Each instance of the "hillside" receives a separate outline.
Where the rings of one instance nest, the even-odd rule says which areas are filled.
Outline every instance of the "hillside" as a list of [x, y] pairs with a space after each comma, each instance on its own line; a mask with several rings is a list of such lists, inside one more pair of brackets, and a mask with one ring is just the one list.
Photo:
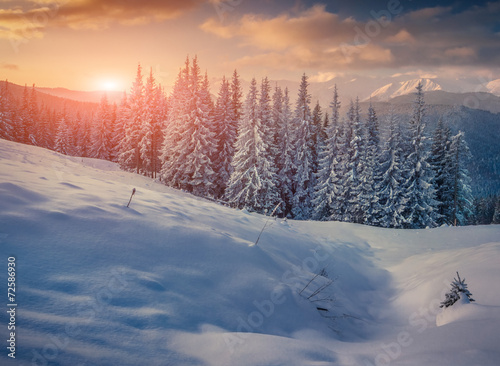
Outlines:
[[[500, 337], [500, 226], [446, 228], [426, 230], [391, 230], [337, 222], [305, 222], [272, 220], [257, 214], [234, 210], [169, 188], [144, 177], [120, 171], [115, 164], [101, 160], [67, 157], [39, 148], [0, 140], [0, 242], [5, 266], [9, 257], [16, 257], [16, 360], [7, 357], [5, 348], [0, 357], [2, 365], [302, 365], [416, 365], [492, 366], [500, 364], [498, 341]], [[476, 302], [443, 309], [437, 308], [457, 270], [465, 277]], [[129, 208], [125, 208], [133, 187], [138, 189]], [[315, 296], [314, 291], [332, 280], [333, 284]], [[6, 270], [2, 278], [2, 293], [7, 294]], [[256, 247], [255, 241], [267, 221], [268, 225]], [[0, 315], [1, 324], [9, 324], [5, 310]], [[9, 340], [6, 325], [0, 333]]]
[[[42, 89], [35, 87], [36, 95], [36, 99], [39, 107], [44, 106], [47, 108], [54, 110], [58, 112], [65, 110], [74, 115], [79, 112], [83, 115], [90, 113], [98, 108], [98, 104], [87, 101], [83, 101], [78, 99], [69, 99], [65, 97], [54, 95], [41, 91]], [[24, 86], [17, 85], [9, 82], [8, 85], [8, 89], [17, 103], [21, 105], [23, 98], [24, 90]], [[4, 88], [5, 81], [0, 80], [0, 89]], [[28, 85], [29, 92], [31, 95], [32, 87]]]

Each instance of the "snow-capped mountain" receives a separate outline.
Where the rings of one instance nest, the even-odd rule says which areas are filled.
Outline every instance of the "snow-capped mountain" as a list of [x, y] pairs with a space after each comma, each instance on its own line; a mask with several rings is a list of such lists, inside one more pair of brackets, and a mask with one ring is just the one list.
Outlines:
[[370, 96], [364, 100], [366, 101], [370, 100], [375, 101], [387, 101], [393, 98], [403, 95], [414, 93], [417, 86], [419, 82], [422, 82], [424, 92], [434, 91], [438, 90], [442, 90], [442, 86], [430, 79], [421, 78], [423, 79], [414, 79], [402, 82], [398, 82], [390, 83], [379, 88], [372, 93], [371, 92]]
[[500, 79], [497, 79], [490, 82], [486, 85], [486, 87], [490, 93], [500, 96]]

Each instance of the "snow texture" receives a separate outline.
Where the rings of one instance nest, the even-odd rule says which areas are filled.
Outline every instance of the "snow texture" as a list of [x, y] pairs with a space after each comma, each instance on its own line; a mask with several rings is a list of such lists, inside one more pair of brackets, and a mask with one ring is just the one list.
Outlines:
[[[252, 245], [269, 217], [228, 208], [173, 189], [142, 176], [120, 170], [117, 164], [96, 159], [69, 157], [36, 147], [0, 140], [0, 245], [4, 264], [9, 256], [16, 256], [17, 286], [16, 360], [9, 358], [5, 346], [0, 356], [1, 365], [298, 365], [484, 365], [500, 365], [500, 268], [500, 226], [446, 227], [423, 230], [395, 230], [338, 222], [315, 222], [271, 219], [257, 246]], [[477, 302], [438, 309], [456, 271], [464, 274]], [[330, 278], [334, 282], [323, 294], [334, 302], [310, 302], [307, 297]], [[1, 338], [7, 340], [7, 312], [0, 312]], [[1, 292], [7, 294], [6, 267], [1, 277]], [[133, 188], [137, 189], [129, 208], [125, 208]], [[322, 272], [301, 294], [308, 282]]]

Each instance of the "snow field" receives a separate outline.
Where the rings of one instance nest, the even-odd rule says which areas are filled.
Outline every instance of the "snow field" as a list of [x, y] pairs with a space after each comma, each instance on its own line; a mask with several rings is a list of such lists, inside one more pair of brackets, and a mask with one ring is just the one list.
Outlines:
[[[4, 351], [0, 356], [4, 365], [439, 365], [500, 365], [500, 267], [500, 228], [494, 226], [446, 228], [427, 230], [391, 230], [337, 222], [270, 221], [257, 246], [253, 245], [268, 217], [235, 210], [168, 188], [143, 177], [120, 171], [115, 164], [99, 160], [66, 157], [50, 151], [0, 140], [0, 245], [3, 260], [12, 255], [17, 259], [18, 341], [16, 360], [9, 359]], [[465, 277], [476, 302], [438, 309], [457, 270]], [[316, 289], [333, 281], [319, 296], [307, 299]], [[126, 205], [133, 187], [138, 190], [127, 210]], [[6, 324], [7, 313], [1, 312], [0, 324]], [[3, 273], [1, 285], [6, 294], [6, 278]], [[328, 277], [314, 276], [324, 268]]]

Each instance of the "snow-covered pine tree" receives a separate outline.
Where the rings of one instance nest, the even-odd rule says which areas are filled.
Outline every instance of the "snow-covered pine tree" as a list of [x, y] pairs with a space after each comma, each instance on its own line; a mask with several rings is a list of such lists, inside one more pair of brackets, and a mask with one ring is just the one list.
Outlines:
[[236, 140], [238, 128], [230, 92], [230, 83], [223, 77], [215, 107], [214, 118], [214, 127], [216, 134], [216, 138], [218, 146], [214, 157], [215, 167], [215, 171], [218, 178], [215, 182], [214, 193], [214, 197], [219, 198], [223, 196], [232, 172], [231, 162], [234, 154], [234, 144]]
[[365, 152], [365, 133], [361, 121], [359, 99], [357, 98], [355, 102], [351, 102], [347, 115], [347, 122], [346, 131], [347, 143], [348, 173], [344, 182], [344, 190], [348, 203], [348, 209], [344, 214], [344, 221], [358, 223], [363, 223], [364, 213], [363, 209], [366, 206], [364, 202], [365, 199], [363, 183], [363, 176]]
[[111, 109], [106, 94], [104, 94], [101, 99], [100, 105], [93, 124], [92, 139], [92, 143], [90, 149], [90, 156], [99, 159], [110, 160], [110, 152], [111, 148], [110, 144], [111, 138]]
[[494, 213], [493, 215], [492, 224], [500, 224], [500, 196], [497, 196], [496, 200]]
[[293, 201], [293, 180], [296, 168], [294, 156], [295, 152], [294, 145], [294, 131], [292, 127], [292, 114], [288, 92], [288, 88], [285, 88], [284, 93], [280, 87], [276, 86], [273, 96], [273, 117], [274, 123], [277, 128], [277, 148], [280, 153], [277, 156], [276, 162], [278, 179], [279, 196], [282, 203], [280, 207], [284, 216], [287, 217], [291, 216]]
[[144, 86], [141, 66], [138, 65], [136, 77], [132, 87], [128, 102], [129, 107], [127, 115], [128, 118], [124, 127], [125, 134], [120, 144], [119, 164], [124, 170], [135, 171], [138, 175], [142, 170], [142, 165], [139, 142], [141, 141], [141, 127], [144, 114]]
[[425, 108], [423, 87], [420, 81], [416, 88], [417, 90], [413, 113], [409, 125], [409, 134], [410, 144], [408, 153], [405, 159], [405, 169], [408, 175], [405, 185], [408, 195], [407, 209], [405, 213], [408, 228], [423, 228], [436, 226], [437, 211], [435, 197], [435, 191], [433, 183], [434, 179], [434, 173], [429, 162], [429, 150], [427, 147], [427, 138], [424, 133], [425, 124], [424, 122]]
[[379, 161], [380, 181], [378, 181], [376, 189], [378, 197], [377, 210], [378, 214], [377, 221], [378, 225], [388, 228], [402, 228], [405, 223], [404, 213], [407, 202], [407, 197], [404, 188], [404, 183], [406, 180], [404, 169], [404, 144], [401, 124], [397, 121], [394, 110], [391, 110], [388, 119], [388, 135], [387, 139], [383, 145]]
[[450, 177], [450, 172], [449, 149], [451, 141], [451, 131], [449, 127], [445, 127], [442, 119], [439, 119], [438, 124], [434, 133], [432, 143], [430, 160], [435, 176], [434, 181], [436, 193], [436, 197], [438, 214], [436, 218], [436, 225], [440, 226], [444, 224], [451, 224], [451, 214], [450, 210], [453, 206], [452, 189], [452, 183]]
[[[52, 147], [52, 143], [53, 135], [51, 138], [51, 130], [49, 114], [47, 113], [47, 109], [43, 106], [38, 110], [37, 129], [37, 138], [36, 136], [37, 145], [41, 147], [48, 148]], [[77, 122], [75, 119], [75, 125]]]
[[87, 118], [82, 118], [80, 114], [81, 113], [77, 113], [75, 120], [75, 127], [76, 131], [75, 133], [76, 137], [75, 142], [75, 155], [82, 157], [90, 157], [90, 148], [87, 143], [91, 140], [91, 127], [89, 122]]
[[161, 176], [165, 184], [177, 188], [181, 188], [181, 184], [180, 180], [181, 174], [181, 165], [182, 160], [180, 158], [181, 150], [179, 146], [182, 137], [185, 133], [189, 118], [191, 94], [190, 89], [190, 84], [191, 80], [190, 73], [190, 60], [187, 56], [184, 67], [180, 69], [169, 100], [169, 108], [165, 125], [163, 131], [163, 142], [161, 160], [162, 165], [161, 172]]
[[[270, 212], [280, 201], [278, 189], [278, 179], [276, 166], [276, 162], [278, 154], [276, 143], [277, 127], [274, 122], [271, 101], [271, 87], [267, 77], [262, 79], [258, 106], [258, 117], [260, 121], [260, 125], [263, 147], [263, 153], [259, 156], [257, 169], [259, 173], [261, 184], [258, 201], [262, 209]], [[278, 208], [276, 213], [280, 213], [282, 209]]]
[[330, 121], [325, 117], [325, 120], [329, 121], [324, 127], [325, 136], [324, 139], [324, 146], [321, 151], [319, 157], [319, 164], [313, 203], [313, 218], [317, 220], [329, 220], [333, 219], [336, 206], [336, 200], [338, 197], [340, 178], [338, 175], [338, 167], [340, 156], [340, 137], [341, 130], [339, 124], [339, 119], [340, 103], [336, 84], [334, 89], [332, 102], [330, 104], [332, 111], [332, 116]]
[[9, 89], [9, 85], [8, 81], [5, 81], [0, 89], [0, 138], [8, 140], [14, 140], [15, 137], [14, 132], [15, 134], [12, 117], [13, 103], [12, 96]]
[[316, 186], [318, 172], [320, 163], [319, 162], [323, 149], [324, 151], [326, 141], [325, 132], [323, 128], [323, 113], [318, 100], [312, 112], [313, 141], [312, 148], [312, 159], [313, 185]]
[[128, 103], [127, 93], [124, 92], [119, 105], [116, 112], [116, 120], [114, 125], [113, 138], [114, 152], [113, 150], [114, 161], [119, 163], [120, 151], [122, 142], [125, 137], [125, 131], [127, 123], [130, 110]]
[[360, 178], [361, 190], [361, 200], [363, 213], [363, 223], [370, 225], [378, 225], [379, 210], [378, 200], [379, 200], [377, 187], [378, 183], [381, 179], [380, 174], [380, 147], [379, 124], [375, 109], [371, 103], [368, 109], [368, 117], [363, 126], [366, 132], [364, 134], [365, 139], [363, 153], [363, 167]]
[[159, 86], [156, 85], [156, 82], [151, 69], [144, 88], [144, 115], [141, 127], [141, 139], [139, 143], [143, 174], [155, 179], [159, 169], [159, 153], [160, 149], [159, 142], [159, 136], [162, 116], [161, 115], [161, 93], [158, 92]]
[[440, 308], [449, 307], [456, 303], [460, 298], [464, 303], [468, 303], [476, 301], [472, 297], [472, 295], [468, 289], [468, 287], [465, 282], [465, 278], [461, 279], [457, 271], [457, 277], [459, 278], [455, 278], [451, 284], [451, 288], [449, 292], [445, 294], [445, 300], [441, 303]]
[[[193, 96], [193, 108], [190, 121], [192, 125], [191, 141], [193, 150], [187, 156], [186, 163], [188, 163], [185, 169], [188, 190], [196, 195], [214, 197], [214, 183], [216, 179], [216, 175], [214, 171], [214, 165], [212, 158], [217, 149], [217, 143], [215, 134], [213, 130], [213, 108], [210, 95], [209, 86], [208, 75], [206, 74], [198, 89], [194, 88], [195, 92]], [[193, 61], [193, 68], [196, 68], [196, 57]], [[192, 76], [197, 73], [193, 70]], [[196, 81], [192, 83], [195, 85]]]
[[29, 109], [28, 111], [29, 115], [29, 119], [31, 122], [31, 129], [29, 139], [30, 137], [30, 144], [38, 146], [44, 146], [39, 142], [45, 139], [45, 136], [43, 136], [44, 131], [41, 127], [39, 123], [40, 119], [40, 116], [37, 99], [37, 92], [35, 88], [35, 84], [33, 84], [31, 88], [30, 94]]
[[31, 110], [30, 104], [31, 100], [28, 88], [26, 84], [25, 84], [21, 103], [21, 107], [18, 113], [19, 122], [15, 129], [16, 135], [15, 137], [16, 141], [27, 144], [31, 144], [30, 136], [32, 129], [33, 122], [31, 119], [30, 108]]
[[233, 171], [230, 178], [229, 184], [226, 190], [226, 200], [233, 206], [242, 209], [244, 208], [253, 211], [259, 211], [261, 203], [257, 201], [258, 193], [261, 187], [261, 182], [257, 168], [259, 156], [264, 152], [262, 133], [258, 116], [258, 93], [256, 80], [253, 77], [244, 105], [244, 111], [238, 131], [238, 135], [235, 145], [235, 154], [232, 161], [232, 165]]
[[231, 111], [233, 120], [235, 125], [238, 126], [240, 122], [242, 114], [242, 92], [241, 83], [239, 79], [239, 76], [235, 68], [232, 78], [230, 86]]
[[471, 179], [467, 167], [467, 163], [472, 157], [463, 132], [459, 130], [459, 133], [451, 138], [450, 147], [448, 153], [449, 156], [447, 160], [451, 163], [448, 170], [450, 173], [450, 179], [452, 183], [452, 187], [451, 195], [452, 199], [451, 216], [451, 223], [456, 226], [459, 225], [465, 225], [473, 218], [473, 199], [471, 185]]
[[66, 111], [64, 110], [61, 115], [59, 121], [55, 140], [55, 144], [54, 149], [58, 152], [67, 155], [73, 155], [73, 148], [70, 142], [71, 129], [69, 117], [67, 115]]
[[313, 155], [312, 146], [314, 142], [314, 129], [312, 125], [312, 119], [310, 107], [311, 97], [308, 91], [308, 77], [303, 73], [296, 103], [294, 123], [296, 130], [294, 145], [296, 150], [295, 161], [296, 170], [294, 178], [295, 187], [294, 192], [292, 214], [295, 219], [306, 220], [311, 218], [312, 210], [312, 200], [314, 196], [313, 161]]

